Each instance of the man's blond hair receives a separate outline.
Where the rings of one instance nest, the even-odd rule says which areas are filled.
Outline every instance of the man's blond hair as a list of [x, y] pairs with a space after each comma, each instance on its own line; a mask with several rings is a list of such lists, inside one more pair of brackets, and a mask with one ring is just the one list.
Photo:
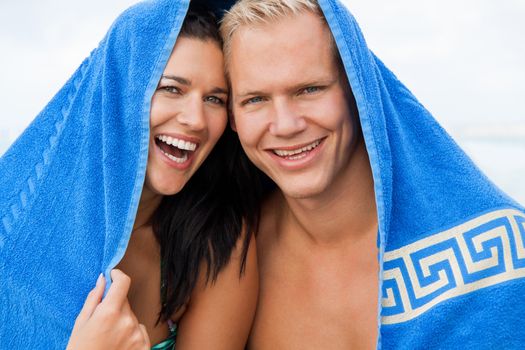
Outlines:
[[225, 14], [221, 22], [220, 29], [224, 44], [223, 48], [226, 62], [228, 63], [231, 52], [231, 43], [233, 35], [240, 27], [248, 25], [257, 25], [271, 23], [281, 20], [287, 17], [293, 16], [307, 11], [318, 15], [324, 20], [321, 8], [316, 0], [240, 0]]

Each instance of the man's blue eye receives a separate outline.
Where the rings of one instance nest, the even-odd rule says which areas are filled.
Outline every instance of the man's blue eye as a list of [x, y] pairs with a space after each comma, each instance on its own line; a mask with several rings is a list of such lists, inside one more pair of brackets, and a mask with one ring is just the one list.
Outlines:
[[256, 97], [255, 97], [248, 99], [243, 103], [244, 105], [249, 104], [253, 104], [258, 103], [263, 101], [263, 98], [259, 96], [258, 96]]
[[310, 93], [314, 93], [319, 91], [320, 89], [319, 87], [313, 86], [312, 87], [308, 87], [303, 90], [304, 92], [308, 94]]

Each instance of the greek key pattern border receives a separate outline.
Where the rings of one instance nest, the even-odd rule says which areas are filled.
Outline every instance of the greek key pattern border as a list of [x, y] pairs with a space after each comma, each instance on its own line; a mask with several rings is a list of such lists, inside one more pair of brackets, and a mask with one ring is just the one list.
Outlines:
[[448, 230], [430, 236], [396, 250], [385, 252], [384, 257], [382, 312], [382, 324], [394, 324], [408, 321], [417, 317], [441, 302], [491, 286], [512, 280], [525, 277], [525, 213], [512, 209], [504, 209], [487, 213]]

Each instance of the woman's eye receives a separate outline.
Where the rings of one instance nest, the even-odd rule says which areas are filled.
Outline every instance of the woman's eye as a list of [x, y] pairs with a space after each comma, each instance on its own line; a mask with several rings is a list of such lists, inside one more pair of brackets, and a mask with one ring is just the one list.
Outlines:
[[208, 96], [205, 98], [205, 102], [210, 102], [214, 104], [221, 105], [225, 105], [225, 101], [222, 99], [216, 96]]
[[174, 86], [163, 86], [159, 87], [159, 90], [162, 90], [171, 93], [177, 94], [181, 94], [181, 90], [178, 87]]

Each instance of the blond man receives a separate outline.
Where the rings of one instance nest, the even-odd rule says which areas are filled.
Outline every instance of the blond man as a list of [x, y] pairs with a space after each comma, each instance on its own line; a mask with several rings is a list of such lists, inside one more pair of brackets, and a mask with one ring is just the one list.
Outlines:
[[258, 240], [258, 250], [261, 279], [258, 309], [250, 340], [250, 349], [360, 349], [373, 348], [376, 341], [378, 270], [376, 241], [377, 227], [371, 170], [357, 122], [355, 103], [334, 45], [332, 36], [318, 6], [313, 0], [291, 1], [241, 1], [226, 15], [222, 25], [228, 68], [232, 86], [232, 103], [235, 127], [248, 157], [277, 184], [280, 190], [266, 202]]
[[323, 10], [315, 0], [239, 0], [225, 17], [221, 28], [231, 89], [232, 124], [249, 159], [279, 187], [264, 203], [258, 241], [260, 288], [258, 307], [248, 344], [250, 349], [454, 349], [521, 349], [525, 343], [525, 329], [520, 325], [525, 309], [516, 299], [525, 293], [525, 210], [498, 189], [480, 172], [420, 103], [369, 50], [353, 18], [337, 0], [319, 0]]

